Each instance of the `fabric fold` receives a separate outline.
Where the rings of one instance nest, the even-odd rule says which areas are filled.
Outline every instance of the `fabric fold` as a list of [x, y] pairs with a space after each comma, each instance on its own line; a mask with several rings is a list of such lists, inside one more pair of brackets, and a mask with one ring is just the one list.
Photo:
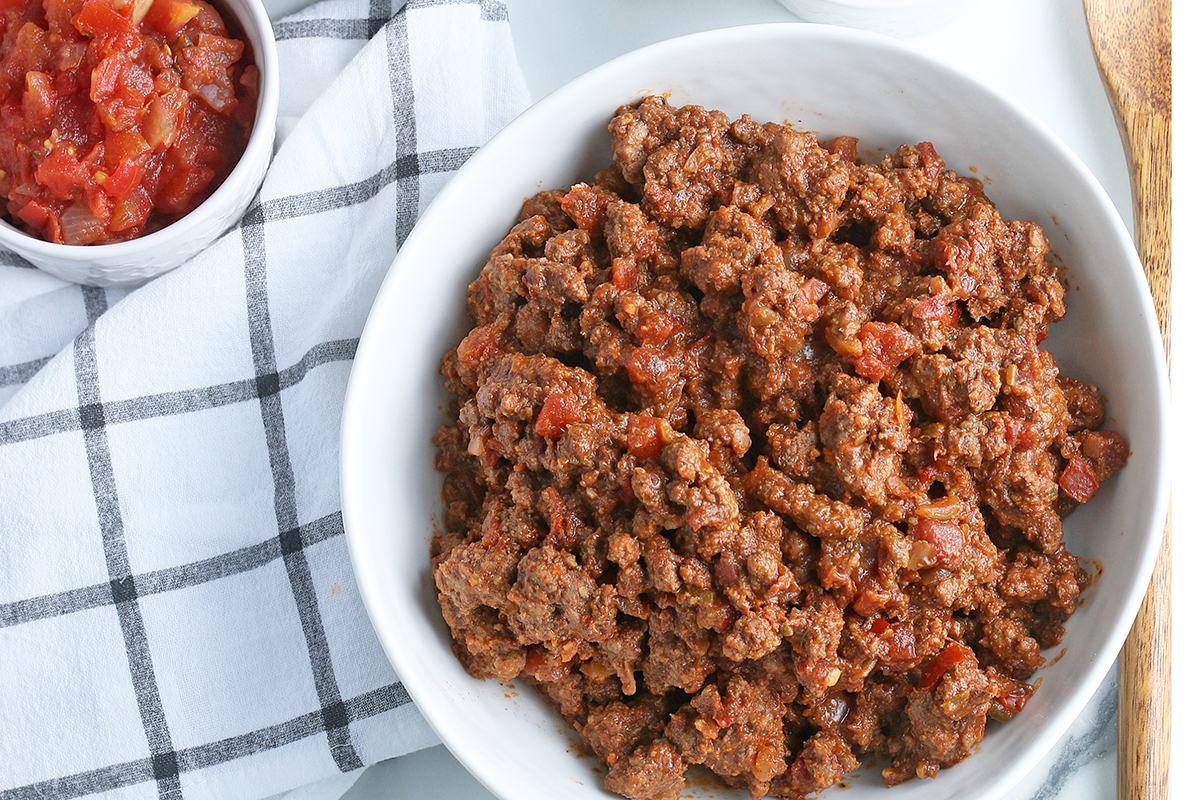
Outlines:
[[112, 797], [260, 798], [346, 773], [437, 742], [381, 652], [357, 593], [342, 532], [338, 490], [338, 438], [342, 400], [355, 347], [376, 289], [419, 213], [465, 159], [528, 103], [502, 5], [492, 0], [328, 0], [276, 24], [282, 72], [281, 143], [260, 195], [238, 226], [195, 260], [134, 291], [75, 287], [42, 274], [8, 253], [0, 253], [0, 681], [0, 798]]

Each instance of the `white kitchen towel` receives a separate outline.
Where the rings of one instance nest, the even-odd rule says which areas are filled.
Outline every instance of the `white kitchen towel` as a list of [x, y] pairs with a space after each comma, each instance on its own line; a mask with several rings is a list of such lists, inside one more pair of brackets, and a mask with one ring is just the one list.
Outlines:
[[263, 798], [436, 742], [380, 650], [358, 596], [342, 533], [338, 489], [338, 435], [343, 394], [356, 343], [377, 286], [420, 211], [462, 162], [528, 102], [501, 3], [489, 0], [329, 0], [276, 24], [282, 74], [281, 144], [258, 199], [239, 226], [194, 261], [132, 292], [75, 287], [31, 269], [14, 255], [0, 252], [0, 798]]

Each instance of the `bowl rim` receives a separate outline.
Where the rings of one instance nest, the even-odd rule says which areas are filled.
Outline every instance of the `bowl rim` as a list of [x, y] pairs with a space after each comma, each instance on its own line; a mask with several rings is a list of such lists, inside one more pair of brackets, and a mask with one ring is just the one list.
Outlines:
[[[148, 251], [173, 245], [177, 239], [188, 239], [202, 220], [235, 203], [238, 185], [254, 180], [253, 165], [257, 160], [249, 155], [273, 148], [279, 101], [279, 72], [277, 47], [272, 24], [262, 0], [214, 0], [223, 12], [233, 14], [248, 39], [256, 36], [261, 39], [261, 46], [251, 42], [256, 51], [254, 63], [260, 70], [260, 92], [251, 135], [235, 166], [213, 193], [192, 211], [161, 229], [126, 241], [94, 245], [72, 245], [50, 242], [28, 233], [0, 217], [0, 244], [16, 253], [45, 258], [82, 262], [107, 261], [140, 256]], [[234, 6], [244, 8], [248, 13], [244, 20]]]
[[[1038, 133], [1097, 200], [1103, 214], [1103, 224], [1116, 231], [1122, 247], [1119, 259], [1123, 264], [1142, 264], [1129, 232], [1107, 192], [1089, 168], [1049, 126], [1004, 91], [942, 59], [901, 40], [861, 29], [802, 22], [775, 22], [726, 27], [674, 37], [633, 50], [590, 69], [531, 105], [476, 151], [433, 198], [393, 260], [379, 288], [360, 337], [358, 355], [372, 339], [385, 314], [378, 298], [394, 295], [404, 279], [403, 265], [424, 219], [451, 206], [456, 185], [472, 181], [486, 155], [502, 149], [527, 126], [539, 124], [593, 84], [602, 83], [609, 72], [628, 69], [640, 62], [669, 58], [673, 52], [783, 38], [799, 42], [812, 37], [894, 53], [924, 68], [948, 72]], [[1144, 597], [1162, 542], [1170, 487], [1169, 416], [1169, 392], [1164, 349], [1151, 296], [1142, 272], [1132, 299], [1145, 324], [1154, 354], [1151, 385], [1159, 422], [1159, 446], [1147, 469], [1161, 479], [1154, 485], [1149, 522], [1151, 528], [1131, 570], [1133, 591], [1125, 600], [1097, 657], [1078, 676], [1074, 687], [1016, 757], [980, 791], [979, 800], [998, 799], [1028, 774], [1073, 724], [1098, 689], [1120, 651]], [[368, 617], [385, 652], [403, 681], [404, 647], [396, 639], [387, 606], [375, 594], [369, 533], [359, 531], [359, 505], [353, 489], [362, 442], [371, 438], [357, 431], [359, 398], [370, 391], [370, 378], [357, 354], [348, 379], [341, 422], [339, 464], [343, 524], [352, 566]], [[437, 688], [416, 682], [404, 686], [422, 714], [460, 764], [491, 792], [504, 799], [512, 795], [500, 776], [479, 769], [461, 732], [442, 715]]]

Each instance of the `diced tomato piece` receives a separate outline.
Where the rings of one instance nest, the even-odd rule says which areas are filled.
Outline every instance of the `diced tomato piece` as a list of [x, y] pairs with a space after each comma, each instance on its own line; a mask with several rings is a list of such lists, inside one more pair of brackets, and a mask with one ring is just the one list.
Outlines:
[[191, 0], [194, 4], [200, 7], [200, 12], [188, 26], [188, 32], [193, 31], [211, 33], [219, 35], [227, 35], [225, 28], [217, 11], [212, 5], [202, 0]]
[[501, 332], [492, 326], [479, 326], [470, 331], [458, 346], [456, 352], [456, 356], [461, 365], [473, 371], [494, 360], [499, 353], [498, 344]]
[[577, 546], [584, 532], [582, 522], [566, 503], [559, 492], [552, 487], [542, 490], [542, 500], [541, 511], [550, 518], [550, 529], [542, 544], [546, 546], [552, 546], [569, 551]]
[[944, 161], [936, 152], [934, 147], [931, 142], [926, 141], [916, 145], [916, 150], [920, 158], [919, 163], [927, 178], [932, 181], [936, 179], [945, 167]]
[[612, 282], [615, 287], [626, 292], [636, 287], [638, 272], [635, 262], [631, 259], [623, 257], [613, 258], [612, 269]]
[[541, 652], [535, 649], [530, 649], [526, 654], [525, 664], [523, 670], [530, 673], [536, 673], [546, 663], [547, 659], [543, 656]]
[[138, 41], [135, 29], [131, 21], [112, 8], [112, 6], [100, 0], [87, 0], [73, 20], [74, 27], [84, 34], [99, 38], [121, 50], [131, 50], [137, 46]]
[[996, 418], [995, 424], [1003, 426], [1003, 434], [1006, 443], [1015, 448], [1019, 449], [1021, 445], [1028, 437], [1026, 430], [1028, 426], [1025, 421], [1014, 417], [1006, 413], [1000, 413]]
[[485, 519], [480, 543], [483, 547], [492, 548], [507, 546], [511, 539], [505, 535], [498, 517], [493, 515], [488, 515]]
[[1100, 483], [1089, 460], [1081, 457], [1076, 456], [1071, 458], [1060, 476], [1059, 484], [1063, 492], [1078, 502], [1085, 503], [1093, 496], [1098, 489]]
[[181, 89], [176, 88], [160, 94], [149, 103], [142, 126], [142, 136], [150, 147], [158, 152], [166, 151], [177, 140], [187, 102], [187, 94]]
[[1090, 431], [1084, 435], [1081, 446], [1082, 454], [1091, 460], [1096, 470], [1097, 478], [1103, 480], [1125, 466], [1129, 455], [1128, 443], [1117, 431]]
[[938, 563], [945, 565], [952, 565], [965, 546], [965, 539], [963, 531], [959, 524], [953, 521], [919, 517], [909, 528], [910, 534], [916, 539], [927, 543], [933, 546]]
[[119, 233], [143, 226], [147, 221], [153, 208], [150, 197], [145, 187], [141, 185], [136, 185], [128, 197], [114, 204], [110, 217], [109, 230], [115, 233]]
[[1036, 687], [1032, 686], [1021, 681], [1012, 680], [1006, 690], [994, 698], [995, 702], [1010, 714], [1016, 714], [1023, 710], [1028, 701], [1036, 691]]
[[531, 648], [527, 651], [524, 669], [524, 673], [532, 677], [535, 681], [545, 683], [553, 683], [565, 679], [569, 673], [574, 660], [569, 661], [565, 663], [545, 656], [536, 648]]
[[964, 660], [974, 657], [972, 650], [959, 642], [950, 640], [939, 654], [933, 658], [925, 668], [917, 688], [922, 691], [927, 691], [934, 688], [944, 675]]
[[117, 200], [124, 200], [131, 194], [135, 186], [139, 185], [144, 174], [144, 166], [139, 160], [128, 159], [120, 162], [119, 166], [109, 175], [102, 185], [105, 192], [111, 197]]
[[30, 201], [17, 212], [17, 217], [31, 226], [47, 241], [63, 243], [62, 226], [59, 218], [62, 211], [62, 204], [37, 201]]
[[727, 708], [722, 704], [712, 718], [715, 723], [722, 729], [731, 727], [734, 723], [736, 719], [731, 710]]
[[229, 69], [241, 56], [244, 46], [241, 42], [206, 33], [198, 34], [195, 44], [181, 48], [174, 54], [183, 78], [183, 86], [216, 111], [221, 112], [231, 108], [235, 102], [235, 92]]
[[121, 131], [110, 133], [105, 141], [105, 151], [108, 162], [115, 164], [125, 161], [132, 161], [139, 160], [150, 151], [150, 146], [142, 136], [136, 131]]
[[630, 414], [628, 418], [627, 443], [628, 451], [637, 458], [645, 460], [657, 457], [663, 446], [659, 419], [649, 414]]
[[45, 187], [58, 200], [68, 200], [81, 194], [85, 186], [93, 180], [85, 166], [62, 149], [56, 149], [40, 161], [35, 174], [38, 183]]
[[896, 665], [912, 661], [916, 656], [916, 639], [913, 629], [907, 625], [897, 624], [889, 626], [889, 630], [882, 636], [887, 648], [883, 655], [884, 660], [890, 664]]
[[914, 335], [898, 324], [892, 323], [881, 323], [872, 321], [865, 324], [859, 329], [857, 336], [862, 346], [862, 354], [852, 359], [857, 374], [871, 381], [881, 381], [895, 369], [898, 365], [911, 356], [920, 348], [920, 342]]
[[837, 156], [844, 161], [851, 164], [855, 163], [857, 156], [857, 147], [858, 141], [857, 137], [849, 136], [840, 136], [834, 138], [825, 145], [825, 149], [832, 154]]
[[212, 169], [205, 167], [197, 167], [190, 169], [182, 169], [175, 173], [168, 182], [164, 184], [155, 200], [156, 207], [167, 213], [185, 213], [192, 205], [193, 198], [212, 182], [215, 174]]
[[148, 27], [161, 33], [169, 38], [175, 36], [183, 27], [200, 13], [200, 6], [186, 0], [154, 0], [144, 19], [144, 24]]
[[641, 341], [653, 344], [660, 344], [664, 342], [679, 329], [674, 319], [664, 312], [652, 311], [639, 318], [636, 332], [638, 337]]
[[910, 662], [916, 657], [916, 645], [915, 634], [910, 626], [898, 623], [890, 625], [887, 620], [878, 616], [872, 623], [870, 629], [872, 633], [881, 638], [884, 648], [881, 653], [881, 659], [885, 664], [895, 666]]
[[121, 61], [117, 58], [109, 57], [102, 60], [92, 72], [90, 96], [93, 102], [98, 102], [115, 94], [123, 71]]
[[939, 295], [934, 295], [920, 301], [913, 307], [911, 312], [913, 317], [920, 320], [935, 321], [950, 325], [956, 325], [962, 313], [959, 304], [947, 296]]
[[43, 29], [33, 22], [26, 22], [17, 33], [13, 48], [14, 57], [19, 54], [25, 70], [46, 70], [52, 65], [53, 53], [47, 31]]
[[629, 379], [633, 382], [653, 389], [663, 384], [673, 375], [677, 374], [678, 368], [673, 368], [672, 362], [659, 349], [648, 346], [640, 346], [629, 351], [625, 365]]
[[52, 217], [52, 211], [46, 204], [36, 200], [26, 203], [16, 214], [24, 221], [30, 225], [38, 229], [44, 229]]
[[801, 285], [798, 291], [800, 298], [806, 305], [814, 306], [829, 292], [829, 285], [817, 278], [808, 278]]
[[573, 185], [569, 193], [559, 200], [564, 210], [580, 229], [586, 231], [593, 240], [602, 234], [608, 204], [615, 198], [611, 194], [599, 192], [585, 183]]
[[866, 617], [877, 612], [885, 606], [888, 599], [887, 595], [881, 593], [876, 589], [869, 587], [859, 592], [852, 605], [855, 612], [862, 616]]
[[[113, 202], [95, 182], [85, 187], [83, 195], [83, 202], [97, 219], [110, 220], [112, 214]], [[82, 162], [85, 167], [89, 167], [86, 162]], [[93, 181], [97, 180], [93, 173]]]
[[563, 435], [570, 424], [577, 422], [580, 418], [578, 405], [567, 395], [556, 392], [550, 392], [546, 397], [534, 425], [534, 433], [550, 441], [555, 441]]
[[[80, 10], [85, 0], [44, 0], [43, 4], [49, 31], [58, 34], [60, 38], [76, 37], [78, 33], [71, 21]], [[1, 6], [5, 0], [0, 0]], [[21, 0], [15, 1], [21, 4]]]
[[111, 132], [125, 132], [136, 127], [145, 113], [144, 108], [154, 89], [153, 74], [144, 66], [136, 63], [123, 53], [117, 52], [106, 57], [94, 72], [90, 95], [106, 128]]

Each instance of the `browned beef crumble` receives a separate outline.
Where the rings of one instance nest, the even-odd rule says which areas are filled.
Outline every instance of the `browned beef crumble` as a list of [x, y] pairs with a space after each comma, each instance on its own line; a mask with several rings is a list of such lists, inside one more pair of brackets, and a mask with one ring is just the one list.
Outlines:
[[689, 765], [700, 764], [756, 797], [796, 798], [835, 785], [866, 756], [882, 760], [887, 784], [928, 776], [967, 757], [984, 735], [987, 717], [1004, 720], [1023, 709], [1044, 649], [1058, 643], [1088, 575], [1062, 543], [1062, 517], [1123, 465], [1129, 451], [1119, 433], [1097, 430], [1105, 411], [1097, 388], [1063, 377], [1040, 344], [1065, 310], [1063, 289], [1037, 224], [1003, 220], [977, 181], [954, 174], [928, 143], [901, 147], [877, 164], [862, 161], [850, 136], [820, 144], [813, 133], [651, 98], [620, 108], [610, 125], [615, 163], [586, 184], [533, 196], [467, 292], [473, 329], [443, 361], [455, 422], [437, 433], [446, 513], [431, 554], [439, 600], [461, 662], [476, 678], [521, 679], [539, 688], [607, 769], [606, 787], [635, 800], [675, 800]]

